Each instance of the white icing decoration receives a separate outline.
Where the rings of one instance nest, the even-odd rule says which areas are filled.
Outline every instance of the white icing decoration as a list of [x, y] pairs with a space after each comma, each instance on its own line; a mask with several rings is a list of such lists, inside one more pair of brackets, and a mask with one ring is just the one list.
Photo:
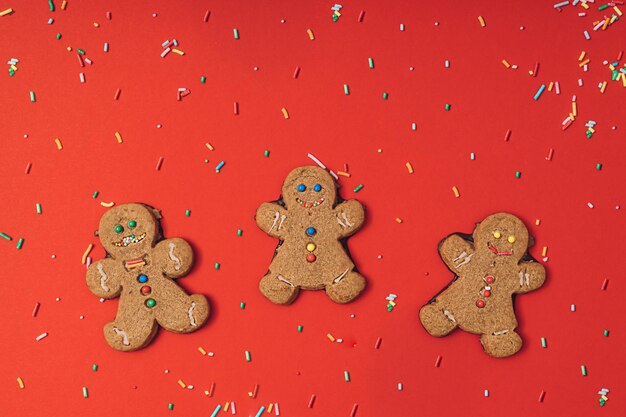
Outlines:
[[181, 263], [180, 259], [174, 254], [175, 243], [169, 243], [169, 255], [170, 259], [176, 263], [174, 267], [175, 270], [177, 271], [181, 269]]
[[191, 306], [188, 311], [189, 321], [190, 319], [190, 324], [195, 327], [197, 325], [192, 313], [196, 306], [196, 303], [192, 301]]
[[525, 274], [525, 282], [528, 287], [530, 285], [529, 282], [530, 275], [527, 271]]
[[447, 318], [454, 323], [456, 323], [456, 321], [453, 315], [450, 311], [446, 310], [444, 310], [443, 313], [446, 317]]
[[345, 277], [348, 272], [349, 272], [350, 268], [347, 268], [343, 273], [333, 280], [333, 283], [337, 284], [338, 283]]
[[342, 222], [338, 216], [336, 217], [339, 224], [340, 225], [344, 228], [348, 227]]
[[523, 286], [524, 280], [524, 275], [522, 271], [520, 271], [519, 274], [519, 279], [520, 287]]
[[295, 287], [294, 284], [293, 284], [289, 281], [280, 275], [278, 275], [277, 278], [279, 281], [286, 283], [291, 286], [294, 287]]
[[97, 269], [101, 276], [100, 280], [100, 284], [103, 290], [109, 293], [110, 289], [105, 283], [108, 279], [108, 277], [104, 271], [101, 263], [97, 263]]
[[115, 327], [114, 326], [112, 330], [118, 335], [121, 335], [123, 338], [123, 342], [122, 340], [123, 345], [127, 346], [131, 345], [130, 344], [127, 333]]
[[469, 263], [473, 254], [467, 255], [467, 254], [464, 250], [459, 256], [453, 259], [453, 262], [463, 259], [460, 263], [456, 264], [455, 267], [458, 268], [464, 265]]
[[282, 226], [285, 219], [286, 219], [286, 215], [282, 215], [281, 218], [280, 222], [278, 226], [278, 230], [280, 230]]
[[493, 333], [494, 336], [497, 336], [505, 334], [509, 332], [509, 330], [505, 329], [506, 330], [502, 330], [494, 332]]
[[277, 212], [275, 214], [274, 220], [271, 227], [270, 227], [269, 231], [271, 231], [275, 226], [280, 216], [280, 214], [281, 213]]
[[346, 212], [342, 213], [342, 217], [343, 217], [347, 226], [353, 226], [353, 225], [349, 220], [347, 217], [346, 213], [344, 213]]
[[466, 256], [467, 254], [464, 250], [460, 255], [452, 260], [454, 262], [455, 262], [460, 259]]

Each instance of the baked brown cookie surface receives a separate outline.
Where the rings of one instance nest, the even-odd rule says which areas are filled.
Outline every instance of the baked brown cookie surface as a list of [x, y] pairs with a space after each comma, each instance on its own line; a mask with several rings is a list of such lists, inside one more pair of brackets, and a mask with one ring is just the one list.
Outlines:
[[277, 304], [288, 304], [294, 301], [300, 289], [311, 290], [325, 289], [328, 296], [337, 303], [346, 303], [352, 300], [362, 292], [366, 284], [365, 279], [355, 270], [355, 266], [343, 246], [342, 240], [353, 234], [364, 224], [364, 208], [357, 200], [348, 200], [337, 203], [338, 195], [336, 185], [332, 177], [323, 169], [313, 166], [295, 168], [287, 177], [282, 188], [281, 200], [270, 203], [264, 203], [257, 209], [255, 219], [259, 227], [268, 234], [280, 240], [267, 275], [262, 278], [259, 284], [260, 291], [271, 301]]
[[544, 267], [532, 259], [527, 253], [530, 238], [526, 227], [520, 219], [509, 213], [495, 213], [477, 224], [472, 237], [453, 233], [439, 243], [439, 254], [448, 267], [455, 275], [455, 279], [420, 310], [420, 322], [431, 335], [439, 337], [445, 336], [458, 327], [468, 332], [480, 335], [481, 342], [486, 353], [494, 357], [505, 357], [517, 353], [522, 345], [522, 339], [515, 330], [517, 325], [513, 302], [513, 295], [529, 292], [542, 286], [546, 276]]
[[107, 257], [93, 262], [87, 270], [87, 286], [96, 296], [107, 299], [120, 297], [116, 319], [104, 326], [104, 336], [110, 346], [121, 351], [133, 351], [147, 346], [155, 336], [159, 326], [176, 333], [187, 333], [196, 330], [205, 323], [209, 315], [209, 306], [206, 298], [201, 294], [188, 295], [173, 280], [188, 274], [193, 262], [193, 250], [185, 240], [178, 238], [162, 239], [159, 221], [160, 215], [157, 210], [139, 203], [118, 205], [107, 211], [100, 220], [98, 235], [103, 246], [107, 253]]

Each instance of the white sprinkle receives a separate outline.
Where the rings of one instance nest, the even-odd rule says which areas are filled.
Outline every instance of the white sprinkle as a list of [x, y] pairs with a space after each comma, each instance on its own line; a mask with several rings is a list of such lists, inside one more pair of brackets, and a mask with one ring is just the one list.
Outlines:
[[162, 52], [160, 56], [163, 58], [169, 53], [170, 53], [171, 49], [171, 48], [167, 47], [169, 48], [167, 48]]
[[416, 123], [412, 123], [411, 128], [411, 129], [415, 131], [417, 127]]
[[398, 383], [397, 387], [398, 391], [402, 391], [403, 389], [403, 385], [402, 383]]
[[588, 201], [587, 206], [592, 209], [594, 208], [594, 207], [593, 203], [589, 202]]
[[470, 153], [470, 158], [471, 160], [475, 160], [475, 155], [472, 151], [472, 153]]
[[42, 340], [43, 339], [49, 335], [47, 334], [49, 333], [45, 332], [43, 333], [38, 336], [37, 336], [35, 340], [38, 341]]
[[489, 390], [485, 389], [484, 391], [484, 395], [485, 397], [489, 397]]
[[81, 83], [85, 83], [85, 77], [84, 73], [80, 72], [82, 73], [79, 74], [80, 80]]
[[400, 24], [400, 31], [404, 31], [405, 29], [405, 28], [404, 24]]
[[573, 313], [574, 312], [576, 311], [576, 306], [575, 304], [571, 304], [570, 309]]

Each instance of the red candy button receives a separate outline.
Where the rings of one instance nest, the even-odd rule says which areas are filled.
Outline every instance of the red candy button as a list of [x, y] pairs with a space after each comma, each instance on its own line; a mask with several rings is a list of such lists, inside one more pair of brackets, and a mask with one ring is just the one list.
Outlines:
[[495, 280], [496, 279], [492, 276], [490, 275], [486, 277], [485, 276], [485, 281], [490, 284], [494, 282]]
[[491, 295], [491, 291], [489, 290], [484, 290], [483, 292], [483, 296], [485, 297], [489, 297]]
[[314, 262], [316, 260], [316, 256], [314, 254], [310, 253], [308, 254], [307, 255], [307, 261], [310, 262]]
[[477, 300], [476, 302], [476, 306], [479, 308], [483, 308], [485, 305], [485, 301], [481, 300]]
[[142, 286], [140, 290], [142, 294], [146, 295], [151, 293], [151, 287], [149, 286]]

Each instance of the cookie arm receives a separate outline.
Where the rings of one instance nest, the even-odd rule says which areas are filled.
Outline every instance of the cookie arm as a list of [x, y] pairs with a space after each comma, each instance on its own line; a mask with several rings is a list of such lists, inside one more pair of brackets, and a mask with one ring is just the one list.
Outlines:
[[188, 242], [180, 238], [169, 238], [158, 242], [153, 251], [151, 258], [153, 263], [158, 265], [167, 277], [174, 279], [184, 276], [189, 272], [193, 263], [193, 251]]
[[514, 291], [517, 293], [526, 293], [540, 288], [545, 283], [546, 273], [543, 265], [533, 261], [529, 261], [527, 262], [523, 262], [519, 264], [519, 287]]
[[121, 292], [121, 278], [126, 272], [121, 263], [110, 258], [105, 258], [94, 262], [88, 267], [86, 280], [87, 285], [91, 292], [97, 296], [102, 298], [109, 299], [115, 298], [119, 296]]
[[462, 271], [465, 266], [471, 262], [471, 259], [474, 254], [474, 249], [472, 243], [462, 238], [460, 235], [452, 234], [440, 242], [439, 249], [440, 258], [445, 262], [449, 269], [457, 274]]
[[279, 238], [283, 238], [283, 225], [288, 213], [283, 207], [275, 203], [263, 203], [257, 210], [255, 216], [255, 220], [260, 229], [269, 235]]
[[334, 210], [335, 218], [339, 227], [339, 238], [346, 237], [354, 233], [361, 227], [364, 222], [364, 209], [361, 203], [357, 200], [348, 200], [337, 205]]

